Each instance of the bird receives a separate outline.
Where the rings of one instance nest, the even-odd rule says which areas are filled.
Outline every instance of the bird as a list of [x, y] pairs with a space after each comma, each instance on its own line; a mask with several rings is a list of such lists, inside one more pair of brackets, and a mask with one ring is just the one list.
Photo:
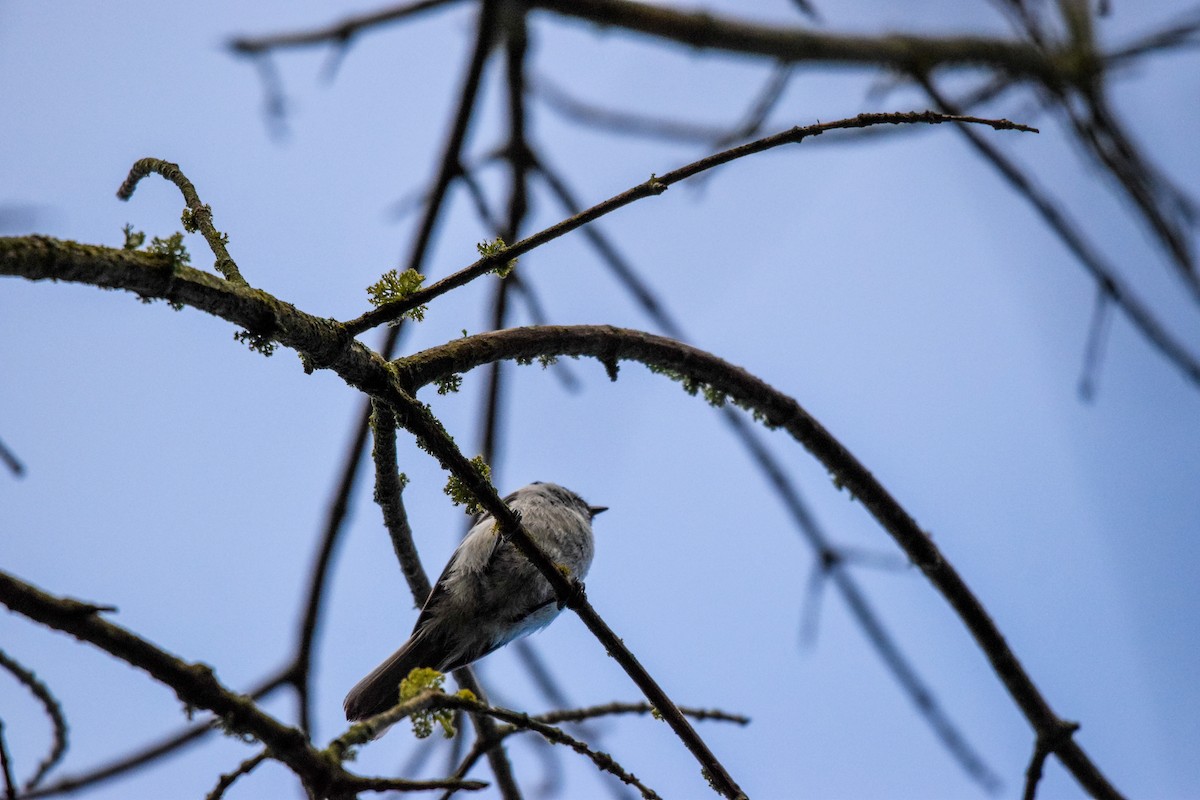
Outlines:
[[[346, 718], [353, 722], [381, 713], [399, 702], [399, 684], [413, 669], [424, 666], [444, 673], [466, 666], [510, 642], [546, 627], [562, 610], [553, 588], [527, 558], [501, 533], [491, 514], [481, 513], [457, 547], [423, 605], [409, 638], [398, 650], [352, 688], [343, 702]], [[558, 567], [565, 569], [572, 578], [583, 580], [595, 554], [591, 520], [608, 507], [590, 505], [574, 492], [556, 484], [537, 481], [514, 491], [503, 500], [518, 515], [527, 534]]]

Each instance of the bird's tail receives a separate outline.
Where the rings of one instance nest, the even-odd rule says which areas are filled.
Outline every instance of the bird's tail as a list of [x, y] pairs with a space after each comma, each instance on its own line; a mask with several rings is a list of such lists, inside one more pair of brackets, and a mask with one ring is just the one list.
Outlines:
[[399, 684], [414, 669], [420, 667], [438, 668], [438, 664], [430, 663], [431, 647], [427, 637], [416, 634], [397, 651], [353, 687], [344, 700], [344, 710], [349, 721], [358, 721], [386, 710], [399, 702]]

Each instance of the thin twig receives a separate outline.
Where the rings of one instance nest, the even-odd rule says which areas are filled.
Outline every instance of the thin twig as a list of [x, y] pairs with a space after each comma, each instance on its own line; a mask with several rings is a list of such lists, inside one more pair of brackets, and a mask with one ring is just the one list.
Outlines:
[[118, 199], [128, 201], [132, 196], [138, 183], [152, 172], [160, 175], [177, 186], [185, 199], [186, 207], [183, 217], [183, 224], [186, 230], [201, 232], [216, 258], [215, 269], [232, 283], [244, 286], [248, 285], [225, 247], [228, 237], [214, 228], [211, 207], [201, 202], [193, 184], [181, 171], [177, 164], [154, 158], [142, 158], [134, 164], [117, 192]]
[[2, 440], [0, 440], [0, 460], [15, 476], [20, 477], [24, 475], [25, 467], [12, 450], [6, 446]]
[[297, 637], [296, 656], [288, 675], [289, 681], [299, 694], [301, 730], [311, 733], [311, 686], [313, 650], [324, 604], [325, 592], [336, 548], [344, 532], [348, 511], [363, 461], [362, 454], [368, 434], [368, 419], [365, 413], [359, 420], [350, 445], [347, 450], [336, 490], [327, 510], [324, 528], [309, 575], [301, 620]]
[[1068, 740], [1080, 727], [1078, 723], [1070, 722], [1063, 722], [1058, 730], [1046, 735], [1039, 733], [1036, 739], [1034, 751], [1026, 771], [1026, 779], [1023, 794], [1023, 800], [1035, 800], [1037, 787], [1042, 777], [1044, 764], [1048, 756], [1056, 751], [1063, 742]]
[[[643, 784], [607, 754], [594, 751], [584, 743], [555, 727], [527, 714], [489, 705], [480, 701], [458, 695], [449, 695], [435, 689], [426, 689], [419, 694], [357, 724], [329, 745], [331, 752], [339, 753], [368, 740], [379, 732], [416, 713], [436, 709], [457, 709], [487, 716], [509, 723], [513, 728], [538, 733], [548, 742], [565, 745], [588, 758], [601, 770], [614, 775], [624, 782], [636, 787], [647, 800], [661, 800], [658, 795]], [[459, 780], [463, 776], [455, 774], [450, 780]], [[492, 745], [500, 743], [498, 738]]]
[[36, 675], [0, 649], [0, 665], [10, 673], [38, 699], [50, 720], [53, 731], [50, 751], [40, 763], [31, 777], [25, 782], [24, 789], [27, 792], [35, 788], [43, 779], [65, 756], [68, 746], [68, 727], [60, 703], [43, 681], [39, 680]]
[[421, 14], [460, 0], [419, 0], [367, 14], [349, 16], [338, 22], [327, 26], [300, 31], [255, 37], [244, 36], [231, 39], [227, 46], [234, 52], [243, 55], [255, 55], [277, 49], [309, 46], [331, 43], [342, 47], [360, 32]]
[[[101, 783], [153, 762], [197, 741], [215, 730], [216, 726], [212, 722], [189, 727], [180, 732], [167, 736], [162, 740], [85, 773], [65, 777], [43, 788], [28, 791], [22, 796], [22, 800], [66, 794]], [[246, 694], [252, 699], [261, 700], [280, 687], [288, 684], [289, 670], [283, 670]]]
[[1103, 353], [1110, 326], [1112, 299], [1102, 286], [1097, 289], [1094, 307], [1084, 352], [1078, 391], [1081, 399], [1085, 402], [1090, 402], [1095, 398], [1099, 373], [1103, 360]]
[[256, 755], [243, 761], [237, 768], [229, 773], [222, 774], [213, 790], [207, 794], [205, 800], [221, 800], [227, 790], [241, 777], [249, 774], [258, 766], [269, 757], [269, 750], [264, 749]]
[[573, 230], [640, 199], [661, 194], [671, 185], [731, 161], [787, 144], [791, 144], [835, 130], [854, 129], [887, 124], [938, 124], [950, 122], [985, 125], [994, 129], [1038, 132], [1035, 128], [1002, 119], [991, 119], [927, 112], [867, 113], [832, 122], [797, 127], [713, 154], [662, 175], [652, 175], [650, 179], [604, 201], [575, 216], [527, 237], [495, 254], [487, 256], [428, 287], [417, 291], [404, 299], [386, 304], [344, 324], [345, 329], [353, 335], [400, 318], [406, 312], [492, 271], [497, 267]]
[[[627, 714], [650, 715], [655, 713], [654, 707], [647, 703], [613, 703], [579, 709], [564, 709], [534, 716], [533, 719], [546, 724], [556, 724], [562, 722], [578, 722], [605, 716]], [[498, 729], [499, 740], [492, 742], [477, 740], [473, 748], [462, 761], [451, 777], [463, 778], [485, 753], [487, 748], [494, 746], [507, 737], [523, 731], [519, 727], [510, 725]], [[679, 710], [686, 715], [699, 721], [711, 720], [730, 722], [741, 725], [747, 725], [751, 720], [747, 717], [711, 709], [699, 709], [680, 705]], [[454, 792], [448, 790], [440, 800], [448, 800]]]
[[381, 509], [385, 526], [391, 539], [393, 548], [416, 605], [420, 605], [430, 595], [432, 588], [415, 545], [402, 496], [406, 480], [398, 470], [395, 441], [396, 427], [391, 411], [385, 404], [375, 401], [372, 405], [371, 426], [373, 437], [372, 457], [374, 462], [375, 477], [374, 500]]
[[4, 734], [4, 722], [0, 718], [0, 774], [2, 774], [5, 794], [5, 800], [16, 800], [17, 796], [17, 789], [10, 761], [6, 738]]

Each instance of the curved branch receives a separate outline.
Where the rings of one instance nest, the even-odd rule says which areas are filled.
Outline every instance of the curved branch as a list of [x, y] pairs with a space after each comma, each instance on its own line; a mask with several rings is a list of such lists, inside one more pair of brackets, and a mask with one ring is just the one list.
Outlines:
[[[443, 375], [462, 372], [499, 359], [529, 359], [546, 355], [594, 356], [612, 373], [619, 360], [634, 360], [681, 378], [693, 392], [703, 384], [707, 398], [727, 398], [759, 415], [768, 427], [785, 429], [829, 470], [837, 484], [848, 489], [888, 532], [949, 603], [975, 639], [1010, 694], [1040, 738], [1060, 733], [1064, 724], [1035, 685], [976, 596], [930, 538], [870, 472], [850, 452], [795, 401], [748, 372], [706, 352], [665, 337], [608, 326], [549, 326], [506, 330], [459, 339], [394, 362], [404, 382], [415, 389]], [[1056, 740], [1056, 754], [1081, 784], [1096, 797], [1115, 798], [1121, 796], [1073, 739]]]
[[228, 237], [213, 226], [211, 207], [201, 202], [193, 184], [181, 171], [177, 164], [153, 158], [143, 158], [135, 163], [117, 192], [118, 198], [127, 202], [132, 196], [138, 183], [151, 173], [156, 173], [177, 186], [185, 199], [186, 206], [182, 219], [184, 227], [191, 232], [200, 231], [216, 258], [215, 268], [228, 280], [243, 286], [247, 284], [225, 246]]
[[[1069, 82], [1077, 66], [1066, 53], [1048, 53], [1028, 42], [966, 35], [941, 37], [907, 34], [872, 36], [827, 33], [806, 28], [765, 25], [703, 11], [692, 12], [624, 0], [529, 0], [530, 8], [611, 28], [616, 28], [697, 49], [708, 49], [788, 63], [814, 62], [907, 72], [915, 68], [954, 67], [984, 67], [1015, 76], [1035, 79], [1045, 83]], [[254, 55], [273, 49], [329, 43], [343, 45], [360, 32], [437, 8], [453, 0], [418, 0], [306, 30], [258, 37], [238, 37], [228, 44], [238, 54]]]
[[920, 112], [864, 113], [851, 118], [805, 126], [800, 126], [713, 154], [659, 176], [652, 174], [650, 179], [604, 201], [570, 218], [529, 236], [450, 275], [426, 288], [413, 292], [404, 299], [388, 303], [345, 323], [345, 329], [355, 336], [373, 327], [400, 319], [405, 313], [502, 266], [528, 252], [609, 213], [643, 198], [662, 194], [670, 185], [743, 157], [755, 154], [787, 144], [797, 143], [833, 130], [854, 129], [882, 125], [961, 123], [985, 125], [997, 130], [1012, 130], [1037, 133], [1038, 129], [1003, 119], [989, 119], [925, 111]]
[[44, 759], [40, 762], [33, 775], [25, 782], [24, 789], [28, 791], [36, 787], [41, 781], [65, 756], [68, 745], [68, 727], [60, 704], [45, 684], [32, 671], [27, 669], [0, 649], [0, 666], [7, 670], [37, 698], [44, 708], [53, 728], [53, 739], [50, 751]]

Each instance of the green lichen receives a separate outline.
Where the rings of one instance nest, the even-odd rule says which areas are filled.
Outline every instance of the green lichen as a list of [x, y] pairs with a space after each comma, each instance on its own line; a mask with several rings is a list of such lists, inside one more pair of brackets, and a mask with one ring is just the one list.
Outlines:
[[[379, 281], [366, 288], [372, 305], [377, 308], [386, 304], [405, 300], [419, 290], [424, 282], [425, 276], [413, 269], [409, 269], [402, 273], [392, 269], [382, 275]], [[408, 318], [418, 322], [423, 321], [426, 309], [426, 305], [419, 305], [403, 313], [400, 318]]]
[[168, 258], [172, 269], [190, 264], [190, 256], [183, 242], [183, 232], [176, 232], [166, 238], [154, 237], [151, 241], [148, 252]]
[[[193, 233], [199, 232], [199, 224], [196, 219], [196, 214], [191, 207], [185, 206], [181, 214], [181, 222], [186, 232]], [[211, 215], [211, 208], [205, 205], [200, 208], [201, 213], [206, 212]]]
[[[483, 511], [476, 498], [468, 489], [465, 483], [458, 476], [450, 475], [444, 490], [456, 505], [464, 505], [468, 514], [477, 514]], [[486, 481], [490, 481], [491, 471], [481, 454], [471, 459], [471, 464], [475, 471]]]
[[[476, 248], [481, 257], [487, 258], [502, 255], [507, 249], [507, 245], [501, 236], [493, 240], [477, 243]], [[494, 267], [492, 271], [500, 277], [505, 278], [510, 274], [517, 264], [517, 259], [513, 258]]]
[[759, 408], [751, 401], [736, 397], [732, 397], [724, 390], [709, 383], [670, 367], [648, 364], [647, 368], [653, 373], [662, 375], [680, 384], [687, 393], [692, 396], [702, 395], [711, 406], [720, 408], [729, 403], [748, 412], [754, 421], [759, 423], [770, 429], [778, 428], [781, 423]]
[[[443, 674], [435, 670], [427, 668], [415, 668], [401, 681], [399, 695], [400, 702], [411, 700], [426, 690], [431, 690], [441, 693], [445, 678]], [[432, 734], [434, 723], [440, 725], [446, 738], [452, 738], [455, 733], [453, 722], [453, 709], [425, 709], [411, 713], [414, 736], [419, 739], [427, 738]]]
[[243, 330], [234, 333], [234, 339], [248, 346], [252, 351], [260, 353], [264, 356], [269, 357], [275, 352], [276, 344], [269, 337]]
[[127, 224], [123, 227], [124, 239], [123, 249], [129, 251], [135, 251], [144, 245], [146, 237], [144, 232], [135, 230], [131, 224]]
[[455, 393], [459, 391], [463, 380], [462, 375], [455, 373], [445, 376], [436, 378], [434, 382], [437, 387], [438, 394], [443, 395], [451, 393]]

